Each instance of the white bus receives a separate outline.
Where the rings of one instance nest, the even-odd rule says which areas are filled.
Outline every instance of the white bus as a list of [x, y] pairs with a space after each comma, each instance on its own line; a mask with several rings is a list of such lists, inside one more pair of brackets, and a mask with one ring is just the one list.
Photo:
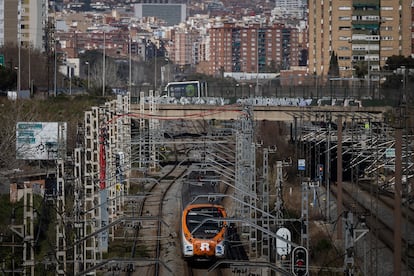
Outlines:
[[169, 82], [165, 87], [164, 91], [164, 95], [166, 95], [169, 97], [177, 98], [178, 99], [182, 97], [206, 97], [207, 95], [206, 83], [203, 83], [199, 81], [183, 81], [181, 82]]

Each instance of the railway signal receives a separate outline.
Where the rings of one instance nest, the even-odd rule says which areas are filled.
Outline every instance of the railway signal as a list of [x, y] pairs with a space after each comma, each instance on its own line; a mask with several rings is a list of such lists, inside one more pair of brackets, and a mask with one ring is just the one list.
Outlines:
[[306, 248], [301, 246], [300, 246], [293, 248], [292, 255], [292, 271], [295, 276], [304, 276], [308, 275], [308, 253]]
[[324, 171], [324, 166], [322, 164], [318, 164], [317, 176], [319, 177], [323, 177]]

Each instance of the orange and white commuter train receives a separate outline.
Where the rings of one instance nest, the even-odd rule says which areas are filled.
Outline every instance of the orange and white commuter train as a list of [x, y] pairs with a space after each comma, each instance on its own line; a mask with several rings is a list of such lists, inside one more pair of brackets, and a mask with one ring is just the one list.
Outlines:
[[191, 261], [198, 261], [213, 260], [219, 258], [224, 258], [226, 253], [226, 242], [225, 238], [226, 232], [226, 224], [225, 219], [227, 216], [225, 209], [220, 203], [220, 201], [207, 197], [208, 194], [212, 194], [217, 192], [218, 184], [218, 177], [210, 171], [193, 171], [188, 175], [187, 179], [183, 184], [183, 208], [181, 220], [181, 230], [182, 252], [184, 259]]

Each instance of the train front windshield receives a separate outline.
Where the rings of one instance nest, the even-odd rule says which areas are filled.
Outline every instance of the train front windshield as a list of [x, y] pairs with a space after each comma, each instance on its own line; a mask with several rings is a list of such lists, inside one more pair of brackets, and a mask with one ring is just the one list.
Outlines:
[[[190, 210], [187, 214], [186, 220], [188, 229], [191, 234], [192, 232], [194, 238], [201, 239], [211, 239], [215, 237], [220, 231], [223, 225], [223, 221], [216, 221], [213, 219], [223, 218], [223, 213], [219, 208], [215, 207], [210, 207], [208, 208], [204, 207], [202, 208], [194, 208]], [[206, 220], [210, 218], [212, 220]], [[193, 232], [196, 229], [194, 233]]]

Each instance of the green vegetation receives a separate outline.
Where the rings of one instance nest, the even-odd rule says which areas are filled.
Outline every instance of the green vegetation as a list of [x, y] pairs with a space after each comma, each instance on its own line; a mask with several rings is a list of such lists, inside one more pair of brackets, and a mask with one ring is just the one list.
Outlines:
[[9, 68], [3, 67], [5, 66], [0, 66], [0, 91], [5, 91], [14, 89], [15, 86], [17, 81], [17, 72]]

